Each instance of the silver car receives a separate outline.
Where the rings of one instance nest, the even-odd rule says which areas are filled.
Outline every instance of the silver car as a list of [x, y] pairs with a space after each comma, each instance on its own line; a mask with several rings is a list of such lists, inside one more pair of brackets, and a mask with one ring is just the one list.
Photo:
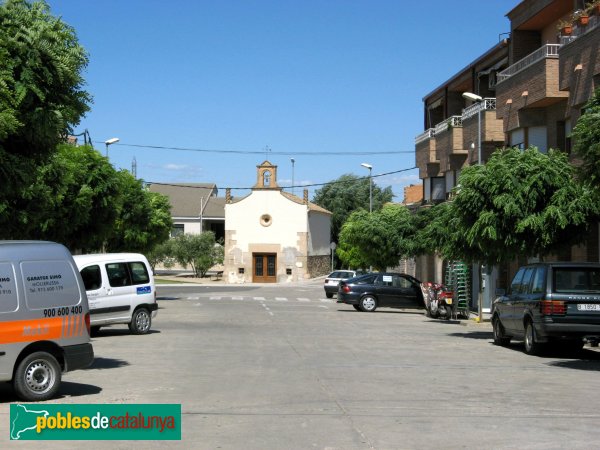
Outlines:
[[339, 281], [346, 280], [366, 273], [362, 271], [352, 270], [338, 270], [329, 274], [326, 278], [324, 282], [324, 286], [325, 294], [327, 298], [332, 298], [335, 293], [336, 295], [338, 291]]

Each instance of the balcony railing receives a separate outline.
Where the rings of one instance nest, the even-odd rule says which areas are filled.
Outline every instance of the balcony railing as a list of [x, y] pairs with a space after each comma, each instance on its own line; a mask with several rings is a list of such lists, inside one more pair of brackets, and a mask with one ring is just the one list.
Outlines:
[[496, 110], [496, 98], [485, 98], [481, 101], [473, 104], [463, 110], [462, 121], [463, 121], [473, 116], [478, 114], [479, 111], [492, 110]]
[[558, 58], [558, 51], [561, 45], [559, 44], [546, 44], [509, 67], [503, 71], [497, 74], [497, 82], [500, 83], [537, 62], [543, 59], [550, 58]]
[[462, 127], [462, 116], [451, 116], [451, 117], [440, 123], [435, 126], [435, 133], [437, 136], [437, 134], [447, 130], [452, 127]]
[[415, 138], [415, 145], [420, 143], [431, 138], [435, 135], [435, 131], [432, 127], [423, 133], [419, 135]]

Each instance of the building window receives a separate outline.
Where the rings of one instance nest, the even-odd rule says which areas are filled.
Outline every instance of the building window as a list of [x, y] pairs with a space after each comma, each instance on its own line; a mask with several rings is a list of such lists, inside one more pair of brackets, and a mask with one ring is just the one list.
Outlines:
[[271, 225], [272, 221], [272, 219], [270, 215], [268, 214], [263, 214], [260, 219], [260, 224], [265, 227], [267, 227]]
[[174, 224], [171, 230], [171, 237], [176, 237], [180, 235], [184, 234], [184, 224]]
[[263, 173], [263, 186], [266, 187], [270, 186], [271, 178], [271, 173], [269, 170], [265, 170]]
[[441, 201], [445, 200], [445, 177], [434, 177], [430, 179], [432, 183], [431, 188], [431, 201]]

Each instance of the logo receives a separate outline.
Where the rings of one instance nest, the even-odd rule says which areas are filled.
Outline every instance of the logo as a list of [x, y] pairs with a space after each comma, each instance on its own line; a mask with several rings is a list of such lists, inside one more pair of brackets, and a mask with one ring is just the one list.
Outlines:
[[52, 405], [10, 404], [10, 440], [181, 440], [181, 404], [164, 404], [98, 405], [92, 404]]
[[137, 287], [136, 292], [137, 290], [137, 295], [150, 294], [151, 292], [151, 286], [145, 286], [141, 287]]

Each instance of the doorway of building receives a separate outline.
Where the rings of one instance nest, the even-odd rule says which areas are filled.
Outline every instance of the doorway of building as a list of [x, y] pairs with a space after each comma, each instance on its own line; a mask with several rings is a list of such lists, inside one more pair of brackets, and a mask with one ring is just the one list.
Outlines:
[[276, 283], [276, 267], [277, 257], [275, 253], [253, 253], [253, 282], [261, 283]]

